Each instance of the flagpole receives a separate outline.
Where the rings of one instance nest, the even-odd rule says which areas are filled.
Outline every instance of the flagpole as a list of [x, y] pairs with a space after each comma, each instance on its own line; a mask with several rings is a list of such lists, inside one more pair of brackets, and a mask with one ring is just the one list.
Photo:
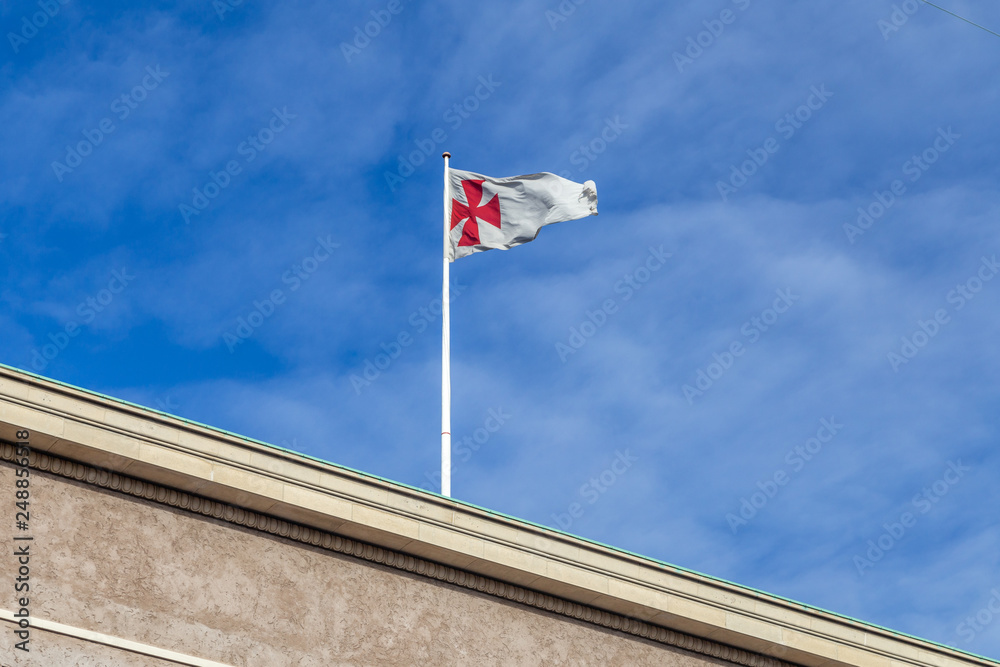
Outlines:
[[451, 418], [450, 339], [449, 261], [448, 254], [450, 239], [449, 215], [450, 195], [449, 160], [451, 156], [449, 152], [444, 152], [444, 207], [443, 218], [444, 240], [442, 297], [442, 425], [441, 448], [441, 494], [446, 497], [451, 497]]

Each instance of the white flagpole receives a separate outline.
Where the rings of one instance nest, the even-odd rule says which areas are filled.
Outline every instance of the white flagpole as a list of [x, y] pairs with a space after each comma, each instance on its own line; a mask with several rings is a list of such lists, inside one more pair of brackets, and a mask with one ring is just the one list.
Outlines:
[[449, 160], [451, 156], [449, 152], [444, 152], [444, 211], [443, 215], [444, 229], [444, 248], [442, 302], [442, 429], [441, 452], [441, 494], [446, 497], [451, 497], [451, 425], [450, 338], [449, 266], [448, 254], [450, 239], [450, 199]]

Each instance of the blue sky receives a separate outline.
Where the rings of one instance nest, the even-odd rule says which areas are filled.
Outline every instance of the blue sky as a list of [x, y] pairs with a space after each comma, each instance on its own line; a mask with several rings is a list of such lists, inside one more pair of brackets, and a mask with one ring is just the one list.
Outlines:
[[[453, 421], [456, 498], [753, 587], [985, 655], [1000, 657], [1000, 615], [987, 611], [1000, 586], [998, 365], [1000, 214], [997, 107], [1000, 88], [1000, 38], [917, 1], [765, 4], [757, 0], [663, 3], [284, 2], [153, 2], [146, 6], [4, 2], [0, 142], [0, 362], [407, 483], [435, 488], [439, 456], [441, 151], [453, 153], [453, 166], [499, 177], [546, 170], [598, 183], [600, 216], [547, 227], [533, 244], [466, 257], [453, 264]], [[950, 10], [1000, 32], [1000, 7], [963, 0], [940, 0]]]

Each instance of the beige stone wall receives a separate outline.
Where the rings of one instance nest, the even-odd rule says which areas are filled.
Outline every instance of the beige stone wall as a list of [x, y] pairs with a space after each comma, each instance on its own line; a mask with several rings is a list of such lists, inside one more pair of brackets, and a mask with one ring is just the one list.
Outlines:
[[[40, 618], [235, 666], [582, 664], [695, 666], [726, 663], [309, 546], [33, 470], [31, 490], [32, 576], [31, 614]], [[163, 665], [163, 661], [42, 631], [33, 630], [30, 655], [12, 650], [13, 624], [0, 622], [0, 665]], [[6, 461], [0, 465], [0, 525], [13, 534], [14, 470]], [[0, 608], [14, 609], [11, 581], [16, 563], [9, 555], [0, 561]]]
[[8, 624], [0, 624], [0, 667], [28, 665], [41, 667], [178, 667], [176, 662], [158, 659], [103, 645], [87, 642], [50, 632], [31, 630], [31, 653], [26, 654], [13, 648], [14, 638], [8, 630]]

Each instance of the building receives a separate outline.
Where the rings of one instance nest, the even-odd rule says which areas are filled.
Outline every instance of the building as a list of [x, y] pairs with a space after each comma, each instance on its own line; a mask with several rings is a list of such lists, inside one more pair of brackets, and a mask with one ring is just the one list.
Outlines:
[[786, 665], [875, 667], [995, 665], [999, 663], [584, 540], [506, 516], [5, 367], [0, 369], [0, 504], [12, 547], [2, 561], [10, 585], [28, 584], [26, 592], [7, 593], [0, 604], [0, 665], [151, 665], [431, 665], [566, 664], [782, 667]]

